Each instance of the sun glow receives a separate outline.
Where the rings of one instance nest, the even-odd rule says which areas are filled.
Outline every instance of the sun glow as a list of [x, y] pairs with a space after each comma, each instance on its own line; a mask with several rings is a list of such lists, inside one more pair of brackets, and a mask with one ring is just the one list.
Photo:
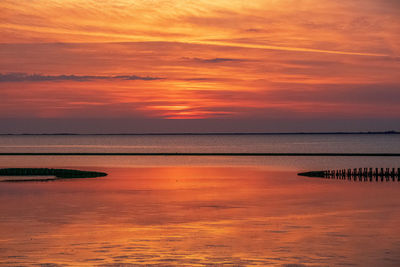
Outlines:
[[[165, 1], [90, 1], [77, 0], [59, 1], [43, 0], [33, 1], [23, 0], [18, 2], [6, 0], [0, 3], [2, 14], [0, 25], [1, 42], [0, 47], [0, 89], [8, 101], [0, 105], [1, 114], [5, 117], [45, 116], [56, 117], [108, 117], [191, 118], [247, 117], [284, 116], [296, 112], [304, 117], [313, 117], [317, 111], [324, 116], [344, 115], [349, 116], [371, 116], [375, 114], [400, 114], [398, 106], [391, 100], [399, 98], [398, 81], [400, 47], [398, 6], [389, 1], [364, 0], [362, 8], [351, 1], [346, 2], [325, 0], [285, 1], [261, 0], [246, 2], [237, 0]], [[386, 101], [375, 101], [377, 95], [385, 96]], [[348, 99], [352, 99], [352, 105], [348, 105]], [[23, 73], [18, 76], [11, 73]]]

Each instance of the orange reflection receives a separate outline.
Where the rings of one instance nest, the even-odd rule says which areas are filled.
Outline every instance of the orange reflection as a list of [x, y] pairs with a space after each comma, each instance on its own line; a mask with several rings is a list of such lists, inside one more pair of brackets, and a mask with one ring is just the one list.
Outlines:
[[337, 265], [344, 264], [379, 265], [384, 257], [393, 262], [399, 261], [395, 239], [400, 234], [397, 223], [400, 218], [398, 212], [397, 184], [353, 183], [333, 180], [302, 178], [291, 172], [273, 171], [263, 167], [147, 167], [143, 168], [107, 168], [109, 176], [105, 179], [19, 185], [9, 184], [0, 190], [10, 192], [0, 194], [0, 207], [2, 215], [0, 222], [0, 253], [3, 265], [12, 262], [22, 264], [29, 262], [80, 265], [133, 263], [142, 264], [202, 265], [206, 264], [261, 265], [299, 264], [318, 265]]

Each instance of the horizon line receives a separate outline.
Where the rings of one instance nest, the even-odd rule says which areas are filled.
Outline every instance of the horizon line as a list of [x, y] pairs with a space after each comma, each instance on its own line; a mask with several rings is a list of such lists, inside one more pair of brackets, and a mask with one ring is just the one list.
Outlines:
[[81, 152], [83, 153], [76, 152], [70, 153], [62, 152], [56, 153], [58, 152], [19, 152], [15, 153], [3, 152], [0, 156], [262, 156], [266, 157], [273, 156], [302, 156], [307, 157], [322, 156], [335, 157], [339, 156], [356, 157], [400, 157], [400, 153], [244, 153], [240, 152], [236, 153], [189, 153], [175, 152], [177, 153], [170, 152], [148, 153], [133, 152], [131, 153], [121, 153], [117, 152], [113, 153], [89, 153]]
[[346, 131], [312, 132], [203, 132], [205, 133], [197, 132], [177, 132], [165, 133], [161, 132], [159, 133], [155, 132], [133, 133], [74, 133], [64, 132], [56, 133], [58, 132], [50, 133], [0, 133], [0, 136], [29, 135], [66, 135], [101, 135], [137, 135], [300, 135], [305, 134], [303, 135], [334, 134], [400, 134], [400, 131], [392, 130], [385, 131]]

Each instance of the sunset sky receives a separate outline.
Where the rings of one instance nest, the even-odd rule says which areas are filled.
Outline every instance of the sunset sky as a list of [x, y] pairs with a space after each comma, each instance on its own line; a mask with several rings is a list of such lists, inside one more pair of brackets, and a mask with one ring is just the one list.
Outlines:
[[253, 0], [249, 1], [227, 0], [1, 0], [0, 5], [0, 112], [1, 132], [171, 132], [218, 131], [222, 132], [255, 131], [341, 131], [400, 130], [400, 0]]

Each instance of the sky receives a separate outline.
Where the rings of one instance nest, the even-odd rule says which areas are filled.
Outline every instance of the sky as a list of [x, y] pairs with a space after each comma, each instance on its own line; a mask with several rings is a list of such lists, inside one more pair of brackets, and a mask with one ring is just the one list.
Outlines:
[[156, 132], [238, 132], [369, 131], [400, 130], [400, 0], [254, 0], [250, 1], [224, 0], [1, 0], [0, 5], [0, 133], [20, 133], [75, 132], [79, 133]]

